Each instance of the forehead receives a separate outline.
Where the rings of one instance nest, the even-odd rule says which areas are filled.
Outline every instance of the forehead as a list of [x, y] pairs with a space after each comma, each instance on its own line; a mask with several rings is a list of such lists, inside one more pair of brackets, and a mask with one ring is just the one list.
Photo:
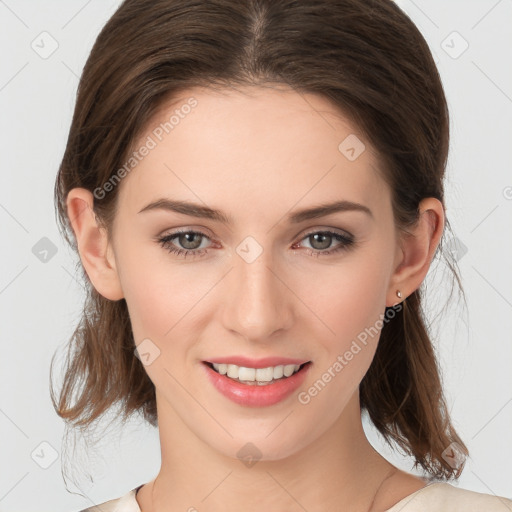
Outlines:
[[161, 106], [134, 145], [135, 152], [145, 145], [151, 148], [122, 182], [120, 204], [136, 212], [150, 201], [166, 195], [195, 201], [200, 200], [215, 208], [228, 209], [228, 204], [246, 211], [248, 204], [263, 210], [279, 205], [286, 210], [298, 202], [300, 206], [339, 198], [385, 207], [389, 199], [389, 193], [378, 171], [378, 159], [373, 148], [354, 125], [328, 100], [318, 95], [298, 92], [284, 86], [215, 90], [197, 87], [189, 89]]

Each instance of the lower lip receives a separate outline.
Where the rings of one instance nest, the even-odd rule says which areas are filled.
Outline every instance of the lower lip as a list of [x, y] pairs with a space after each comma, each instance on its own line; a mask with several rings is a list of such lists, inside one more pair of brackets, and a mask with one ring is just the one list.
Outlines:
[[209, 380], [220, 393], [234, 402], [241, 405], [253, 407], [263, 407], [272, 405], [280, 402], [289, 396], [302, 385], [311, 364], [309, 361], [304, 367], [290, 377], [279, 380], [271, 384], [261, 385], [256, 384], [252, 385], [248, 384], [243, 384], [217, 372], [204, 363], [202, 364], [206, 369]]

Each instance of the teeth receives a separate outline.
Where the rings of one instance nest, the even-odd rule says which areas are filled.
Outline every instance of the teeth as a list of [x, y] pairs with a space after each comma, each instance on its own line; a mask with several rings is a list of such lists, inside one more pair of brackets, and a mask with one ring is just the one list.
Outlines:
[[300, 365], [281, 365], [273, 367], [259, 368], [240, 367], [233, 364], [222, 364], [212, 363], [215, 370], [222, 375], [226, 375], [231, 378], [244, 382], [253, 382], [260, 385], [279, 379], [290, 376], [299, 370]]

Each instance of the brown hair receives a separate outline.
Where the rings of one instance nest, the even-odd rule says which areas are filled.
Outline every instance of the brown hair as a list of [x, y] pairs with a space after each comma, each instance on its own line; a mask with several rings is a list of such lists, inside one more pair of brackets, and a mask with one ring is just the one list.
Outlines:
[[[136, 140], [160, 107], [179, 93], [195, 86], [218, 88], [240, 85], [286, 85], [298, 92], [314, 93], [326, 98], [359, 129], [377, 151], [383, 175], [392, 190], [392, 204], [396, 226], [405, 231], [417, 221], [419, 201], [429, 196], [444, 202], [443, 181], [449, 145], [449, 114], [441, 80], [426, 41], [408, 16], [389, 0], [125, 0], [101, 31], [86, 62], [78, 88], [76, 104], [67, 144], [55, 185], [55, 201], [61, 233], [76, 252], [77, 247], [66, 211], [66, 197], [71, 188], [82, 187], [93, 192], [104, 185], [124, 162]], [[422, 307], [424, 283], [397, 308], [393, 321], [385, 322], [372, 364], [360, 384], [361, 406], [387, 442], [393, 440], [434, 478], [458, 478], [464, 465], [453, 468], [441, 454], [454, 440], [467, 456], [468, 450], [453, 428], [446, 406], [436, 357]], [[153, 426], [157, 425], [155, 390], [139, 359], [133, 355], [135, 346], [126, 300], [109, 301], [95, 290], [82, 267], [88, 290], [82, 317], [69, 343], [66, 370], [58, 401], [50, 391], [57, 414], [76, 428], [89, 427], [115, 404], [122, 404], [123, 421], [137, 411]], [[119, 187], [93, 202], [97, 219], [110, 233]], [[448, 261], [440, 243], [436, 255], [443, 254], [462, 291], [455, 261]]]

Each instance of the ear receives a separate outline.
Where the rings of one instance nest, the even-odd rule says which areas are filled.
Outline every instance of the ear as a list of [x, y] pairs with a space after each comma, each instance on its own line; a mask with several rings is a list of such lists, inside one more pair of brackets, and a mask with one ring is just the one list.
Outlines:
[[[419, 287], [423, 281], [430, 267], [431, 262], [440, 241], [444, 228], [445, 219], [443, 205], [438, 199], [430, 197], [422, 200], [419, 205], [420, 214], [417, 222], [412, 228], [408, 230], [410, 234], [401, 234], [395, 258], [395, 269], [390, 281], [386, 302], [386, 306], [392, 306], [402, 301]], [[397, 289], [402, 293], [402, 299], [397, 296]]]
[[66, 201], [68, 216], [74, 232], [81, 260], [86, 272], [94, 287], [101, 295], [110, 300], [115, 301], [124, 297], [115, 263], [114, 253], [108, 242], [106, 230], [98, 224], [93, 208], [94, 202], [93, 194], [89, 190], [82, 188], [75, 188], [69, 191]]

